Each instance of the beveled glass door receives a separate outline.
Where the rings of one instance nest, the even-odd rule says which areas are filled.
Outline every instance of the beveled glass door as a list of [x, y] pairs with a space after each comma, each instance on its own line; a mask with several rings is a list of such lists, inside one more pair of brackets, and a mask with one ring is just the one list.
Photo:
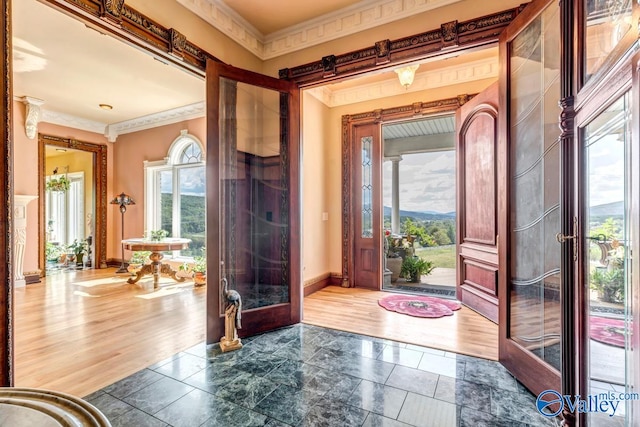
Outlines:
[[561, 214], [560, 191], [561, 186], [559, 109], [560, 91], [560, 10], [558, 2], [538, 1], [527, 6], [528, 14], [520, 18], [524, 23], [514, 21], [501, 37], [501, 60], [505, 70], [501, 80], [501, 93], [505, 94], [508, 108], [503, 121], [506, 145], [503, 149], [505, 167], [500, 174], [506, 185], [503, 191], [507, 204], [503, 205], [499, 247], [501, 271], [499, 358], [501, 362], [528, 388], [536, 394], [548, 389], [560, 390], [561, 346], [561, 245], [556, 239], [556, 234], [561, 232]]
[[207, 343], [217, 342], [223, 334], [225, 301], [222, 283], [239, 292], [242, 298], [242, 328], [238, 334], [246, 336], [298, 322], [301, 316], [300, 275], [299, 139], [299, 93], [294, 84], [210, 61], [207, 67], [208, 138], [207, 143], [207, 281], [208, 318], [207, 327]]

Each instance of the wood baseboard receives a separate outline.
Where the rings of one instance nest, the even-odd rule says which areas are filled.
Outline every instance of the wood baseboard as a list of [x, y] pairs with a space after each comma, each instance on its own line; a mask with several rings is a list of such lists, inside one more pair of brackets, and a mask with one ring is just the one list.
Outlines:
[[342, 275], [338, 273], [326, 273], [321, 275], [314, 278], [308, 280], [304, 282], [304, 298], [322, 289], [327, 286], [332, 285], [339, 285], [342, 281]]
[[28, 284], [39, 283], [40, 281], [41, 275], [41, 271], [37, 270], [39, 271], [29, 272], [25, 272], [24, 274], [25, 282], [28, 286]]

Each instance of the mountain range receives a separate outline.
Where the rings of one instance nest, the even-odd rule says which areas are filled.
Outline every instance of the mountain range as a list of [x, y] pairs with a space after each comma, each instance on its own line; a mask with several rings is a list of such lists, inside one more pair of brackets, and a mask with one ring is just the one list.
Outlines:
[[[453, 212], [445, 212], [447, 213], [432, 211], [414, 211], [400, 210], [400, 217], [411, 217], [422, 221], [427, 220], [436, 220], [455, 219], [457, 213]], [[383, 214], [386, 218], [391, 216], [391, 207], [385, 206], [384, 205]]]

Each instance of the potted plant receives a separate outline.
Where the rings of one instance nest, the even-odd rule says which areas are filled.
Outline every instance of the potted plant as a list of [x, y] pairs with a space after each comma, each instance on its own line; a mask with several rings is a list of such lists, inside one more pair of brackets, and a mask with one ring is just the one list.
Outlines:
[[168, 235], [169, 234], [166, 230], [160, 229], [162, 230], [151, 230], [148, 234], [148, 240], [153, 241], [161, 241], [165, 239]]
[[57, 177], [53, 177], [49, 179], [46, 183], [46, 190], [48, 191], [61, 192], [65, 192], [69, 190], [70, 186], [70, 180], [64, 175]]
[[[193, 265], [192, 265], [191, 270], [193, 273], [194, 283], [197, 287], [206, 284], [206, 271], [207, 267], [206, 256], [202, 255], [203, 256], [195, 256]], [[202, 250], [204, 254], [204, 247]]]
[[83, 259], [88, 249], [88, 245], [86, 241], [82, 240], [74, 239], [74, 241], [66, 247], [72, 252], [75, 257], [76, 264], [76, 268], [80, 269], [84, 267], [84, 261]]
[[403, 261], [400, 274], [409, 282], [417, 283], [420, 282], [420, 277], [423, 275], [427, 275], [431, 273], [434, 267], [432, 262], [423, 259], [417, 256], [406, 256]]
[[138, 271], [144, 263], [145, 264], [149, 259], [150, 251], [134, 251], [129, 261], [129, 266], [128, 264], [127, 270], [132, 274]]
[[59, 245], [50, 242], [46, 242], [45, 253], [45, 257], [48, 263], [54, 264], [57, 263], [61, 255], [62, 251]]

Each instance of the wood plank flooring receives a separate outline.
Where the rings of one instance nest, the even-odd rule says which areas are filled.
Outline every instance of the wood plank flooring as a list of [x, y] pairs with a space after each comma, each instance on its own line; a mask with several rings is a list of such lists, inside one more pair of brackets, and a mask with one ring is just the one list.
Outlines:
[[[82, 397], [203, 341], [205, 336], [205, 288], [193, 288], [192, 283], [179, 284], [167, 278], [161, 280], [168, 285], [154, 292], [150, 276], [135, 285], [126, 284], [127, 274], [116, 275], [113, 269], [61, 273], [47, 277], [42, 283], [29, 285], [15, 291], [15, 385], [21, 387], [34, 387], [57, 390]], [[149, 291], [138, 285], [143, 282]]]
[[419, 318], [388, 311], [378, 305], [377, 300], [390, 293], [386, 292], [328, 286], [304, 299], [304, 323], [378, 337], [470, 355], [498, 361], [498, 326], [470, 309], [464, 306], [453, 315], [435, 319]]
[[[190, 283], [179, 284], [167, 278], [161, 279], [166, 285], [154, 293], [151, 276], [134, 285], [126, 284], [127, 275], [117, 275], [113, 269], [59, 273], [48, 277], [43, 282], [18, 289], [14, 293], [15, 386], [51, 389], [83, 397], [114, 382], [204, 341], [205, 337], [205, 307], [206, 287], [194, 289]], [[493, 359], [497, 359], [497, 326], [465, 307], [453, 316], [440, 319], [420, 319], [386, 311], [377, 305], [377, 299], [387, 293], [330, 286], [304, 299], [304, 318], [307, 323]]]

